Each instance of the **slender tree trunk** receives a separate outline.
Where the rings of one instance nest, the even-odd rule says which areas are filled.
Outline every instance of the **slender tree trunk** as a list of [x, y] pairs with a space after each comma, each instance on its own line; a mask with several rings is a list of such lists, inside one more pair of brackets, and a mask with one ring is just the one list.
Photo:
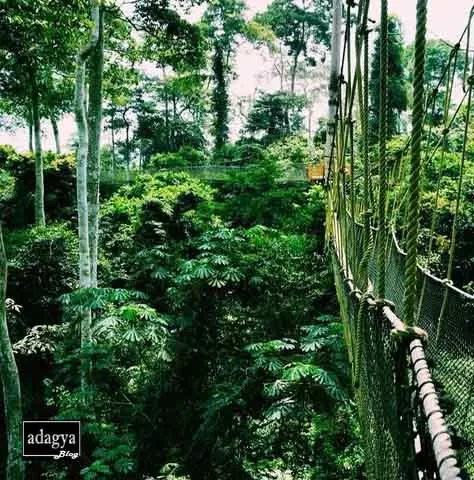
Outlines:
[[33, 121], [32, 110], [30, 107], [29, 112], [28, 122], [29, 132], [29, 150], [30, 152], [34, 152], [33, 141]]
[[127, 182], [130, 182], [130, 136], [129, 132], [130, 126], [127, 119], [126, 118], [126, 109], [123, 114], [123, 120], [126, 127], [125, 130], [126, 130], [125, 149], [126, 171], [127, 178]]
[[97, 269], [99, 226], [100, 188], [100, 160], [102, 121], [103, 77], [104, 58], [103, 57], [104, 35], [104, 13], [103, 8], [100, 9], [99, 30], [99, 40], [90, 58], [89, 63], [90, 72], [89, 77], [89, 97], [88, 120], [89, 134], [88, 157], [88, 191], [89, 237], [91, 280], [91, 287], [97, 287]]
[[163, 78], [164, 90], [165, 112], [165, 124], [166, 144], [167, 150], [170, 151], [171, 149], [171, 134], [170, 130], [169, 111], [169, 101], [168, 88], [166, 82], [167, 78], [166, 71], [166, 67], [162, 66]]
[[50, 119], [52, 125], [53, 133], [55, 141], [56, 151], [57, 154], [61, 154], [61, 151], [59, 133], [58, 124], [56, 119], [53, 114]]
[[116, 161], [115, 130], [115, 124], [114, 126], [115, 120], [115, 113], [116, 112], [112, 111], [111, 120], [111, 131], [112, 151], [112, 173], [113, 177], [115, 175], [116, 167]]
[[332, 148], [336, 129], [335, 118], [337, 109], [338, 87], [338, 80], [340, 64], [340, 48], [341, 34], [340, 36], [341, 27], [342, 9], [341, 0], [334, 0], [334, 6], [332, 26], [331, 55], [331, 60], [329, 86], [328, 109], [328, 116], [326, 132], [325, 161], [325, 180], [328, 181], [329, 173], [329, 166]]
[[[94, 25], [88, 45], [78, 53], [77, 58], [75, 89], [75, 115], [78, 133], [77, 170], [77, 198], [78, 220], [79, 252], [79, 288], [89, 288], [91, 284], [91, 271], [90, 262], [88, 199], [87, 177], [88, 149], [89, 139], [85, 100], [86, 61], [99, 40], [100, 20], [99, 4], [97, 0], [91, 0], [91, 14]], [[81, 351], [83, 355], [81, 363], [81, 385], [83, 400], [86, 405], [91, 399], [88, 394], [90, 382], [91, 368], [91, 361], [83, 354], [87, 354], [91, 344], [91, 314], [90, 310], [83, 314], [81, 321]]]
[[308, 137], [308, 148], [310, 156], [310, 160], [312, 161], [314, 157], [314, 146], [312, 130], [313, 105], [312, 101], [308, 107], [308, 127], [307, 131]]
[[296, 74], [298, 64], [299, 52], [296, 52], [293, 58], [293, 64], [290, 71], [291, 75], [291, 79], [290, 90], [293, 94], [295, 90]]
[[39, 95], [36, 78], [36, 72], [32, 71], [31, 77], [32, 107], [33, 124], [34, 128], [35, 150], [35, 221], [36, 225], [45, 226], [44, 194], [43, 158], [42, 156], [41, 131], [39, 108]]
[[171, 141], [172, 151], [176, 151], [177, 150], [176, 139], [176, 127], [177, 111], [176, 96], [173, 92], [172, 98], [173, 116], [173, 127], [171, 131]]
[[3, 388], [3, 400], [5, 412], [7, 440], [7, 452], [6, 480], [24, 480], [24, 465], [22, 459], [22, 448], [21, 433], [22, 412], [20, 382], [18, 370], [13, 353], [12, 346], [10, 341], [6, 316], [6, 309], [5, 305], [7, 282], [7, 260], [3, 240], [1, 222], [0, 225], [0, 377]]

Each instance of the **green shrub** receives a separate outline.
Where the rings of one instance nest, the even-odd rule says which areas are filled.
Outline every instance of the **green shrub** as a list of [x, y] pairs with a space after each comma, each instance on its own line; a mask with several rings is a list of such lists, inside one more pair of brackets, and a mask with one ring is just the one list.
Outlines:
[[151, 170], [166, 168], [182, 167], [191, 166], [204, 165], [208, 163], [208, 159], [204, 152], [186, 146], [181, 148], [178, 152], [170, 153], [158, 153], [152, 156], [150, 160], [150, 166]]
[[[0, 201], [4, 200], [2, 216], [9, 227], [20, 228], [34, 224], [35, 163], [32, 154], [18, 154], [9, 146], [0, 146], [0, 168], [15, 178], [14, 190], [7, 200], [1, 199], [1, 186], [0, 190]], [[47, 221], [55, 220], [60, 221], [75, 221], [76, 190], [75, 175], [75, 157], [70, 154], [64, 154], [58, 155], [51, 152], [44, 152], [44, 165], [45, 209]], [[3, 183], [0, 177], [0, 186]]]
[[11, 298], [24, 307], [22, 318], [24, 324], [30, 327], [40, 324], [52, 324], [57, 323], [61, 320], [58, 298], [61, 294], [77, 288], [78, 254], [77, 234], [66, 224], [54, 224], [43, 227], [34, 227], [26, 230], [16, 231], [8, 235], [7, 240], [10, 262], [8, 291]]
[[302, 136], [294, 135], [296, 136], [287, 137], [272, 144], [267, 147], [266, 151], [269, 157], [278, 164], [283, 171], [287, 171], [296, 166], [300, 166], [309, 162], [310, 156], [307, 139]]

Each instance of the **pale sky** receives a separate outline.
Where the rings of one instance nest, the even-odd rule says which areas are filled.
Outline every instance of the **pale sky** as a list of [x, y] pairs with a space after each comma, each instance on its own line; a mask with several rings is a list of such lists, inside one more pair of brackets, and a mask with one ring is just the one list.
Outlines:
[[[457, 41], [467, 22], [470, 10], [474, 4], [474, 0], [428, 0], [428, 38], [441, 38], [453, 44]], [[262, 61], [262, 52], [256, 52], [247, 46], [243, 45], [238, 53], [236, 65], [239, 77], [231, 86], [231, 93], [235, 96], [252, 96], [257, 89], [271, 91], [277, 88], [274, 80], [269, 77], [268, 73], [271, 63], [268, 58]], [[406, 43], [414, 42], [416, 19], [416, 0], [389, 0], [389, 12], [398, 16], [401, 20], [403, 37]], [[3, 132], [0, 124], [0, 144], [10, 144], [20, 151], [27, 150], [27, 129], [19, 129], [12, 133]], [[75, 132], [75, 126], [71, 116], [67, 116], [60, 122], [61, 142], [66, 151], [71, 139]], [[263, 11], [268, 4], [270, 0], [246, 0], [249, 10], [248, 17], [259, 11]], [[45, 150], [54, 148], [51, 128], [49, 122], [44, 122], [43, 129], [43, 141]], [[380, 4], [379, 0], [372, 0], [369, 17], [377, 21], [380, 14]], [[321, 94], [321, 100], [317, 106], [315, 112], [316, 117], [325, 115], [324, 90]], [[233, 131], [238, 132], [238, 119], [236, 119]], [[107, 142], [107, 134], [103, 140]], [[326, 88], [323, 83], [322, 90]], [[196, 12], [197, 17], [200, 12]]]

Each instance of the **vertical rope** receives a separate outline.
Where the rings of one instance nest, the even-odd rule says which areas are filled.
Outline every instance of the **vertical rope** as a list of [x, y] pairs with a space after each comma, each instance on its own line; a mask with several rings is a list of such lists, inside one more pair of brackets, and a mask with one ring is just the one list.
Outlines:
[[452, 278], [452, 274], [457, 234], [457, 226], [460, 208], [461, 198], [463, 186], [463, 180], [467, 146], [470, 120], [470, 113], [472, 98], [472, 94], [474, 75], [474, 61], [473, 64], [473, 73], [467, 81], [469, 86], [467, 109], [465, 117], [465, 123], [462, 154], [461, 158], [460, 169], [456, 199], [455, 209], [452, 227], [450, 245], [447, 273], [447, 283], [445, 287], [442, 304], [439, 316], [436, 338], [437, 343], [443, 331], [444, 323], [444, 314], [446, 309], [448, 296], [448, 284]]
[[[441, 164], [438, 168], [435, 198], [429, 233], [429, 240], [427, 258], [430, 259], [432, 254], [436, 228], [438, 221], [438, 210], [442, 176], [442, 165], [444, 165], [445, 154], [448, 150], [449, 116], [449, 107], [451, 103], [452, 95], [456, 72], [459, 44], [457, 44], [450, 54], [448, 66], [446, 93], [444, 101], [443, 126], [442, 137]], [[418, 309], [416, 318], [416, 322], [419, 323], [426, 290], [427, 276], [424, 274], [421, 291], [418, 303]], [[425, 152], [425, 164], [429, 154], [429, 150], [431, 143], [433, 121], [432, 119], [429, 127], [427, 144]], [[438, 87], [433, 91], [431, 117], [433, 119], [436, 106], [436, 100], [438, 92]]]
[[[364, 69], [363, 92], [365, 113], [363, 121], [364, 121], [363, 156], [364, 172], [364, 209], [365, 213], [364, 224], [364, 242], [367, 249], [370, 242], [370, 217], [372, 213], [370, 206], [370, 175], [369, 152], [368, 139], [369, 117], [369, 37], [368, 30], [365, 35], [364, 52]], [[365, 281], [368, 283], [368, 271], [366, 272], [367, 277]]]
[[413, 84], [414, 93], [412, 137], [408, 208], [409, 214], [407, 232], [407, 253], [405, 267], [405, 287], [404, 304], [405, 320], [408, 325], [413, 325], [415, 321], [416, 295], [417, 251], [419, 211], [420, 207], [421, 144], [423, 129], [423, 108], [424, 78], [427, 8], [427, 0], [417, 0], [417, 19], [415, 45], [414, 79]]
[[351, 245], [351, 264], [352, 272], [355, 272], [357, 263], [356, 256], [357, 248], [359, 248], [356, 241], [355, 228], [355, 205], [356, 201], [355, 194], [355, 185], [354, 172], [355, 168], [354, 155], [354, 123], [355, 122], [351, 121], [349, 126], [350, 132], [349, 131], [350, 143], [350, 198], [351, 220], [351, 239], [350, 237]]
[[381, 0], [380, 48], [380, 79], [379, 86], [380, 92], [379, 125], [379, 183], [378, 216], [379, 235], [378, 242], [378, 258], [377, 293], [380, 298], [385, 298], [385, 276], [386, 262], [385, 258], [386, 236], [387, 232], [386, 227], [386, 205], [387, 183], [386, 147], [387, 131], [387, 86], [388, 64], [388, 31], [387, 0]]

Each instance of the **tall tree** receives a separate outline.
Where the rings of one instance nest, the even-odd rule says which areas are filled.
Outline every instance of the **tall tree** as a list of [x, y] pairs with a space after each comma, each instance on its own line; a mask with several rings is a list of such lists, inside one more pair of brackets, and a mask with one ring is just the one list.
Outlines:
[[282, 137], [296, 133], [302, 128], [303, 119], [301, 112], [305, 103], [304, 97], [286, 92], [261, 94], [254, 103], [247, 119], [246, 131], [252, 134], [263, 134], [262, 142], [267, 145], [282, 138]]
[[331, 59], [328, 98], [328, 117], [326, 133], [325, 158], [325, 174], [327, 182], [329, 172], [329, 166], [332, 147], [335, 135], [336, 127], [335, 119], [337, 108], [338, 86], [338, 80], [340, 64], [340, 52], [342, 9], [341, 0], [334, 0], [333, 5], [332, 35], [331, 42]]
[[[89, 39], [87, 44], [78, 51], [76, 62], [75, 107], [75, 113], [78, 135], [77, 166], [77, 198], [79, 245], [79, 288], [91, 288], [91, 262], [89, 236], [88, 180], [89, 131], [85, 105], [86, 69], [86, 61], [91, 56], [98, 44], [100, 36], [100, 5], [99, 0], [90, 0], [92, 25]], [[91, 311], [87, 310], [83, 313], [81, 321], [81, 351], [86, 354], [91, 344]], [[83, 355], [81, 365], [81, 387], [84, 401], [87, 402], [90, 379], [91, 362]]]
[[1, 221], [0, 224], [0, 377], [3, 388], [3, 400], [5, 412], [7, 435], [7, 444], [8, 450], [5, 480], [23, 480], [24, 476], [24, 466], [21, 454], [22, 450], [21, 433], [22, 410], [20, 384], [18, 370], [13, 353], [12, 347], [9, 336], [6, 314], [7, 263], [7, 259], [3, 239]]
[[[408, 101], [407, 94], [407, 82], [405, 76], [403, 61], [403, 43], [401, 35], [401, 27], [400, 20], [394, 16], [390, 16], [388, 20], [388, 67], [389, 75], [387, 80], [388, 98], [388, 112], [387, 119], [388, 123], [387, 136], [391, 137], [399, 132], [400, 114], [406, 110]], [[380, 35], [375, 39], [374, 52], [372, 59], [369, 86], [370, 107], [369, 120], [369, 130], [370, 138], [374, 141], [378, 138], [380, 98], [379, 86], [380, 76]]]
[[271, 27], [275, 34], [285, 45], [291, 58], [290, 75], [290, 91], [294, 93], [297, 73], [301, 58], [305, 57], [310, 63], [315, 63], [314, 52], [311, 47], [318, 45], [329, 46], [329, 31], [331, 15], [331, 0], [304, 0], [300, 1], [292, 0], [274, 0], [269, 6], [266, 11], [255, 17], [258, 21]]
[[33, 120], [34, 145], [35, 165], [35, 220], [38, 225], [45, 225], [44, 190], [44, 183], [43, 162], [41, 136], [41, 123], [39, 97], [39, 88], [37, 80], [37, 73], [34, 67], [30, 71], [31, 93], [32, 116]]
[[41, 119], [45, 93], [51, 85], [54, 71], [69, 72], [72, 66], [72, 56], [75, 40], [75, 32], [78, 31], [83, 8], [82, 0], [74, 0], [68, 3], [57, 0], [26, 1], [6, 0], [0, 3], [0, 68], [0, 90], [3, 95], [31, 109], [31, 123], [35, 141], [35, 220], [38, 225], [45, 225], [43, 163], [41, 136]]
[[213, 70], [215, 85], [212, 96], [213, 107], [215, 114], [214, 124], [215, 146], [217, 151], [221, 150], [228, 141], [229, 133], [229, 122], [228, 118], [229, 106], [229, 98], [227, 88], [227, 81], [223, 47], [217, 43], [215, 49], [212, 66]]
[[252, 39], [254, 31], [250, 31], [243, 15], [246, 6], [242, 0], [211, 0], [204, 16], [204, 22], [208, 29], [210, 41], [213, 49], [212, 66], [214, 85], [212, 97], [212, 106], [214, 113], [213, 126], [216, 152], [220, 150], [228, 141], [229, 131], [229, 106], [228, 83], [231, 70], [231, 64], [237, 40], [239, 35]]
[[41, 97], [42, 117], [49, 120], [51, 124], [56, 148], [56, 153], [61, 154], [61, 145], [59, 128], [58, 124], [62, 116], [66, 113], [72, 111], [74, 91], [74, 83], [71, 75], [59, 75], [54, 71], [48, 79], [48, 82], [43, 89]]
[[97, 287], [97, 268], [99, 229], [100, 181], [100, 162], [102, 118], [103, 84], [104, 56], [104, 8], [101, 6], [99, 16], [98, 40], [92, 51], [89, 63], [89, 87], [88, 120], [89, 138], [87, 171], [88, 169], [88, 207], [89, 237], [91, 280], [91, 287]]
[[[201, 72], [206, 65], [207, 43], [202, 25], [189, 23], [179, 12], [191, 5], [201, 4], [201, 1], [179, 0], [175, 1], [164, 0], [157, 2], [153, 0], [137, 0], [134, 19], [136, 26], [145, 33], [145, 41], [141, 50], [142, 58], [155, 64], [161, 75], [147, 78], [143, 77], [135, 93], [134, 109], [138, 122], [138, 135], [140, 139], [140, 154], [147, 156], [158, 151], [176, 151], [180, 146], [180, 138], [186, 137], [186, 130], [192, 131], [191, 137], [195, 138], [196, 125], [202, 120], [200, 114], [205, 96], [202, 88], [203, 78]], [[197, 89], [200, 91], [193, 102], [185, 101], [184, 110], [179, 105], [182, 99], [177, 100], [181, 90], [188, 96], [188, 91], [193, 90], [192, 96]], [[181, 118], [181, 113], [190, 113], [194, 120], [191, 124]], [[154, 102], [144, 99], [144, 95], [153, 96]], [[175, 80], [183, 78], [183, 82]], [[186, 83], [184, 89], [179, 88]], [[153, 103], [158, 103], [158, 109]], [[128, 122], [124, 120], [125, 127]], [[188, 88], [192, 83], [192, 89]]]

